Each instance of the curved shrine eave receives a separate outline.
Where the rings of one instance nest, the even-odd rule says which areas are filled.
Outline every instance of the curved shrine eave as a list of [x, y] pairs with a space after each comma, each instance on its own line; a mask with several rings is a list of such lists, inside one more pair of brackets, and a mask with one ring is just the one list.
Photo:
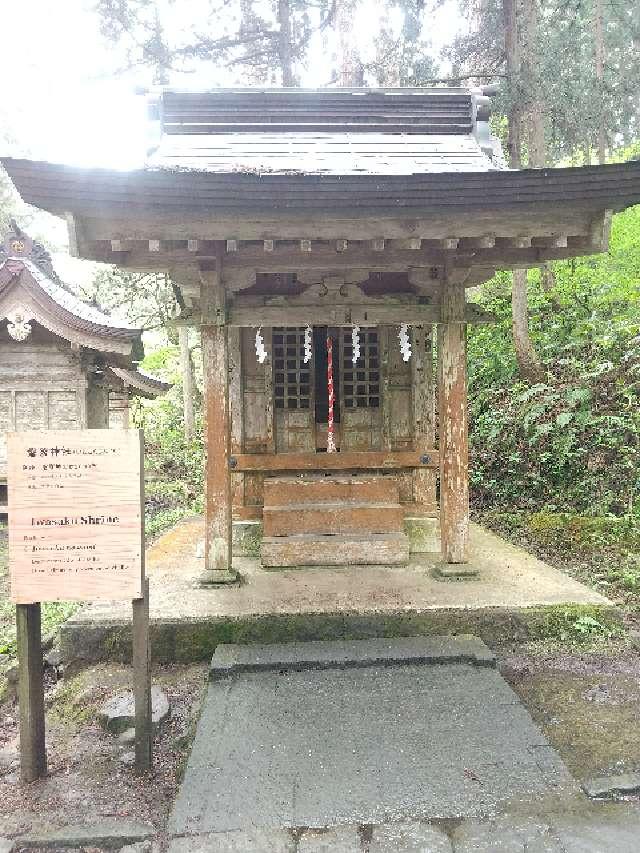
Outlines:
[[[0, 319], [7, 320], [18, 318], [22, 322], [39, 326], [58, 338], [67, 342], [71, 345], [93, 351], [125, 366], [130, 365], [135, 350], [140, 345], [140, 330], [103, 325], [95, 320], [100, 314], [65, 291], [64, 296], [82, 308], [87, 316], [81, 316], [55, 300], [43, 283], [43, 275], [27, 260], [10, 258], [0, 265]], [[50, 286], [62, 292], [60, 287], [49, 282]]]
[[611, 213], [640, 202], [640, 162], [576, 168], [395, 175], [312, 175], [217, 173], [188, 170], [149, 169], [129, 172], [78, 168], [11, 158], [1, 160], [25, 202], [67, 218], [76, 255], [135, 269], [173, 269], [196, 265], [226, 253], [232, 266], [251, 265], [264, 272], [300, 269], [291, 259], [300, 248], [306, 254], [302, 268], [322, 260], [313, 258], [316, 248], [325, 254], [328, 270], [361, 263], [371, 269], [404, 269], [428, 263], [510, 268], [602, 251], [607, 245], [607, 223]]

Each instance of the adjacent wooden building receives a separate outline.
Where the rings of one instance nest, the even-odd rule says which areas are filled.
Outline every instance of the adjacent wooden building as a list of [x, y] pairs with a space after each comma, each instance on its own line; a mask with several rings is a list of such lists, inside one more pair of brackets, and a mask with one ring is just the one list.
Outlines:
[[128, 269], [168, 271], [180, 288], [181, 322], [198, 326], [202, 332], [206, 418], [206, 563], [212, 579], [225, 579], [231, 567], [231, 519], [264, 519], [263, 563], [276, 566], [339, 563], [405, 562], [409, 553], [402, 529], [403, 517], [439, 513], [443, 562], [457, 564], [468, 560], [468, 471], [465, 326], [490, 319], [466, 299], [468, 290], [497, 271], [606, 250], [611, 212], [640, 201], [640, 164], [516, 171], [506, 170], [499, 142], [489, 133], [489, 99], [465, 89], [242, 90], [163, 91], [152, 106], [161, 141], [143, 170], [120, 172], [11, 159], [2, 161], [25, 201], [66, 218], [73, 250], [78, 256], [117, 264]]
[[154, 397], [166, 391], [170, 386], [141, 372], [136, 365], [142, 354], [141, 330], [116, 322], [99, 309], [83, 302], [59, 279], [45, 249], [14, 225], [0, 245], [0, 513], [6, 510], [6, 432], [33, 429], [126, 428], [129, 424], [129, 402], [132, 395]]

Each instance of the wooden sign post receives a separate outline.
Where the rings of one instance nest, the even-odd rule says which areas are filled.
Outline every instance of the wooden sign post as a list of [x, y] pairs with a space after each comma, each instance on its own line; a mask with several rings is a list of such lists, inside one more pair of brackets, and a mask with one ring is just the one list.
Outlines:
[[19, 675], [21, 779], [31, 781], [46, 773], [46, 762], [40, 614], [40, 602], [63, 600], [133, 600], [133, 657], [136, 730], [136, 769], [142, 773], [151, 767], [151, 728], [150, 661], [148, 629], [148, 583], [144, 576], [144, 481], [142, 432], [138, 430], [94, 430], [32, 431], [8, 434], [9, 556], [12, 601], [16, 604]]

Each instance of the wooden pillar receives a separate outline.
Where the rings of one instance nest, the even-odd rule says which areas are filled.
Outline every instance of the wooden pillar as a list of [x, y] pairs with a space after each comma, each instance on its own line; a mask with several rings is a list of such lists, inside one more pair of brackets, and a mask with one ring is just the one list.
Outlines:
[[185, 439], [190, 442], [193, 438], [194, 432], [194, 399], [193, 374], [190, 349], [189, 346], [189, 328], [181, 325], [178, 329], [182, 383], [184, 430]]
[[214, 270], [203, 271], [201, 284], [203, 377], [204, 389], [206, 465], [205, 474], [205, 575], [202, 580], [206, 583], [226, 582], [235, 579], [231, 572], [232, 548], [232, 498], [230, 468], [231, 435], [229, 393], [229, 353], [225, 298], [221, 275], [221, 257], [219, 257]]
[[41, 640], [41, 607], [39, 603], [16, 605], [17, 646], [19, 670], [18, 694], [20, 721], [20, 747], [21, 781], [30, 782], [45, 775], [47, 771], [47, 762], [46, 758], [42, 647]]
[[109, 427], [109, 387], [100, 377], [90, 377], [87, 390], [86, 405], [86, 427], [90, 429], [104, 429]]
[[132, 602], [133, 611], [132, 616], [133, 672], [135, 707], [135, 765], [137, 773], [143, 774], [152, 768], [152, 713], [149, 626], [149, 581], [146, 577], [143, 583], [143, 597]]
[[[414, 420], [414, 446], [417, 451], [435, 447], [435, 389], [433, 371], [433, 343], [432, 326], [413, 326], [412, 331], [412, 346], [413, 354], [411, 359]], [[413, 473], [413, 481], [414, 501], [427, 512], [434, 512], [436, 508], [436, 471], [429, 469], [416, 469]]]
[[442, 288], [441, 311], [441, 322], [438, 327], [439, 440], [440, 460], [440, 524], [443, 562], [456, 564], [468, 562], [469, 514], [467, 379], [466, 356], [465, 292], [464, 285], [445, 280]]
[[230, 442], [227, 328], [223, 326], [202, 326], [202, 343], [204, 380], [206, 468], [205, 476], [205, 569], [209, 572], [229, 572], [231, 568], [231, 534], [232, 530], [231, 483], [229, 466]]

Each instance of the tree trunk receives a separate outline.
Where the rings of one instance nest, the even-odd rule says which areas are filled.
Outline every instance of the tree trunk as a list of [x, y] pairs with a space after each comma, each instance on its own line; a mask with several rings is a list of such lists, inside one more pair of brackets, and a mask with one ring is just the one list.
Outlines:
[[279, 36], [278, 49], [282, 80], [282, 87], [294, 87], [296, 83], [293, 72], [292, 53], [292, 42], [290, 8], [290, 0], [278, 0], [278, 10], [277, 15], [279, 26]]
[[191, 441], [194, 436], [194, 392], [193, 369], [189, 344], [188, 327], [180, 325], [179, 330], [180, 360], [183, 389], [184, 433], [186, 441]]
[[526, 94], [526, 102], [528, 117], [528, 165], [532, 168], [544, 168], [546, 157], [545, 132], [545, 126], [543, 105], [540, 96], [540, 79], [537, 71], [538, 59], [538, 0], [526, 0], [523, 4], [523, 17], [524, 23], [522, 68]]
[[[521, 158], [522, 98], [520, 44], [516, 6], [516, 0], [503, 0], [503, 11], [506, 65], [510, 102], [508, 117], [508, 149], [511, 168], [521, 168]], [[530, 337], [528, 321], [527, 276], [526, 270], [514, 270], [512, 280], [512, 325], [514, 345], [520, 373], [527, 380], [535, 380], [541, 374], [541, 366]]]
[[508, 123], [508, 140], [507, 145], [510, 164], [512, 168], [521, 168], [521, 141], [520, 64], [518, 33], [516, 11], [516, 0], [503, 0], [503, 12], [506, 66], [509, 94]]
[[527, 270], [522, 269], [513, 270], [512, 295], [512, 328], [515, 351], [519, 369], [521, 376], [528, 381], [534, 382], [541, 378], [542, 366], [533, 346], [530, 335], [528, 319]]
[[603, 0], [594, 0], [592, 22], [594, 38], [595, 73], [597, 85], [597, 109], [596, 113], [598, 162], [604, 165], [606, 158], [606, 136], [604, 124], [604, 39], [603, 12]]
[[336, 28], [338, 37], [339, 51], [338, 84], [342, 87], [355, 87], [361, 83], [359, 63], [355, 46], [353, 27], [353, 18], [356, 4], [355, 0], [337, 0], [336, 11]]

